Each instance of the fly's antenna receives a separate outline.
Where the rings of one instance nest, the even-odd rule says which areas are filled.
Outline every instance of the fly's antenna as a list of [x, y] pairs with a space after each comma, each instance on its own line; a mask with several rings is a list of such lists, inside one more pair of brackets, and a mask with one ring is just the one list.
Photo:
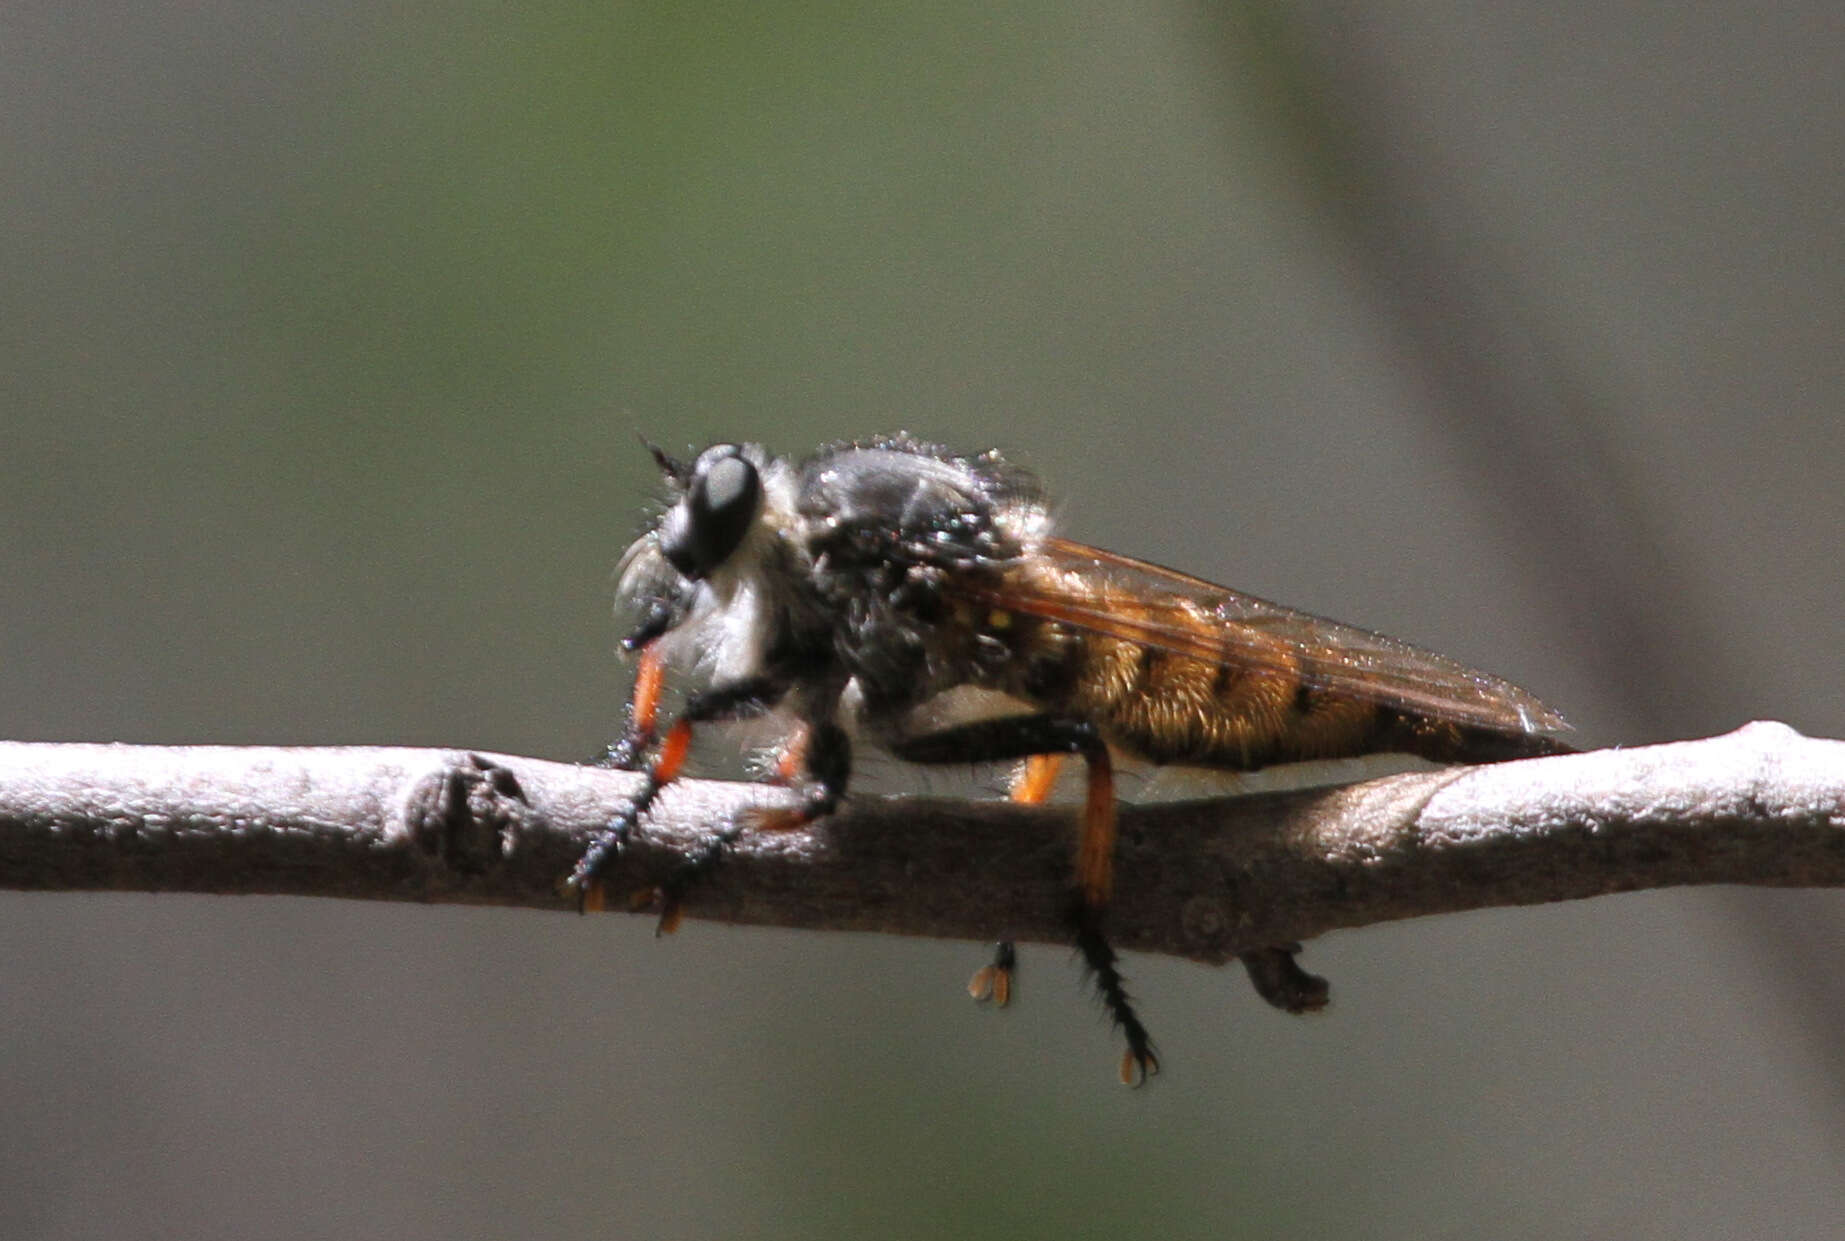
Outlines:
[[636, 433], [638, 438], [668, 481], [680, 487], [684, 487], [690, 479], [690, 467], [683, 461], [672, 456], [663, 449], [646, 438], [644, 434]]

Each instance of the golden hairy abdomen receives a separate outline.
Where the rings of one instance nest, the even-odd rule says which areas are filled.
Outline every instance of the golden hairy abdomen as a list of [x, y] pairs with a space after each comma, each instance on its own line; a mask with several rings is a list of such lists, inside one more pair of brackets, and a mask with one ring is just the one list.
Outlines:
[[1069, 666], [1074, 673], [1058, 708], [1094, 721], [1114, 745], [1155, 761], [1250, 769], [1277, 763], [1343, 757], [1373, 752], [1383, 710], [1363, 699], [1305, 691], [1298, 658], [1277, 653], [1274, 667], [1209, 662], [1085, 632], [1070, 639], [1080, 646]]

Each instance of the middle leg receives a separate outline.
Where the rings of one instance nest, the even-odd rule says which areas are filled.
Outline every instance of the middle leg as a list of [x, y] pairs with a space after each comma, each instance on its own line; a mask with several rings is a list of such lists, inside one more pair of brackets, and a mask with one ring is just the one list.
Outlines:
[[[996, 943], [992, 961], [975, 972], [968, 984], [969, 994], [978, 1001], [992, 1001], [996, 1007], [1006, 1007], [1016, 986], [1017, 956], [1014, 943], [1008, 939]], [[1025, 759], [1009, 790], [1009, 800], [1022, 805], [1040, 805], [1047, 799], [1054, 787], [1066, 756], [1062, 754], [1037, 754]]]
[[[1086, 760], [1087, 782], [1076, 856], [1075, 890], [1067, 912], [1076, 945], [1114, 1023], [1121, 1029], [1128, 1046], [1121, 1061], [1120, 1076], [1125, 1084], [1137, 1085], [1159, 1070], [1151, 1039], [1128, 996], [1115, 953], [1104, 932], [1104, 915], [1112, 894], [1116, 819], [1112, 762], [1106, 745], [1091, 722], [1046, 714], [1003, 717], [964, 724], [914, 736], [899, 736], [888, 745], [899, 759], [925, 764], [960, 764], [1075, 754]], [[1048, 795], [1049, 781], [1044, 780], [1041, 795]]]

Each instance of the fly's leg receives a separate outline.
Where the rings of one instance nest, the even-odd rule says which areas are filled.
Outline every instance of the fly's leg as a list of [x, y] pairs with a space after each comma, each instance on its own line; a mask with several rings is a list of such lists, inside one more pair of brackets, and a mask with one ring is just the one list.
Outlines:
[[662, 909], [657, 934], [674, 933], [682, 919], [683, 895], [716, 869], [737, 839], [749, 832], [795, 830], [834, 812], [844, 793], [850, 773], [850, 741], [843, 728], [831, 721], [807, 726], [800, 737], [785, 751], [773, 777], [775, 783], [795, 784], [797, 772], [805, 768], [806, 780], [800, 784], [799, 804], [789, 808], [755, 809], [742, 812], [732, 824], [710, 835], [700, 849], [689, 856], [659, 885], [657, 896]]
[[643, 649], [634, 695], [627, 738], [611, 751], [611, 759], [628, 759], [623, 765], [639, 766], [646, 778], [638, 791], [623, 805], [605, 829], [592, 842], [564, 884], [576, 892], [580, 911], [599, 911], [605, 907], [605, 896], [599, 876], [626, 843], [663, 788], [680, 777], [697, 724], [757, 716], [771, 710], [786, 693], [786, 681], [771, 677], [755, 677], [713, 687], [693, 696], [663, 736], [656, 736], [656, 718], [664, 667], [652, 648]]
[[657, 649], [652, 644], [642, 645], [628, 712], [627, 726], [620, 741], [608, 746], [603, 754], [590, 760], [591, 765], [620, 770], [648, 769], [649, 778], [639, 794], [620, 809], [607, 827], [594, 839], [562, 886], [577, 895], [579, 913], [599, 911], [605, 906], [599, 875], [625, 844], [641, 814], [650, 806], [660, 787], [675, 776], [690, 735], [677, 743], [678, 756], [664, 764], [660, 755], [649, 765], [645, 758], [658, 742], [657, 723], [659, 702], [664, 684], [665, 664]]
[[640, 770], [645, 753], [657, 740], [656, 725], [659, 702], [664, 683], [665, 663], [655, 642], [682, 621], [687, 605], [687, 600], [676, 596], [661, 596], [650, 600], [636, 628], [622, 639], [621, 646], [626, 652], [638, 654], [639, 663], [628, 710], [627, 726], [621, 739], [605, 747], [603, 752], [587, 760], [588, 765], [617, 770]]
[[1015, 945], [1011, 940], [996, 942], [992, 961], [974, 973], [968, 984], [968, 994], [978, 1002], [991, 1001], [996, 1007], [1004, 1007], [1009, 1003], [1017, 970]]
[[[996, 1007], [1004, 1007], [1009, 1003], [1016, 980], [1017, 960], [1015, 945], [1008, 940], [996, 943], [992, 961], [974, 973], [968, 984], [969, 994], [978, 1001], [992, 1001]], [[1038, 754], [1027, 757], [1016, 775], [1009, 792], [1009, 799], [1021, 805], [1040, 805], [1049, 797], [1066, 756], [1062, 754]]]
[[1074, 941], [1114, 1024], [1120, 1028], [1128, 1045], [1120, 1064], [1121, 1081], [1138, 1086], [1159, 1069], [1151, 1038], [1135, 1010], [1118, 967], [1118, 958], [1104, 931], [1104, 915], [1112, 893], [1116, 820], [1112, 765], [1108, 749], [1092, 723], [1049, 715], [1026, 715], [979, 721], [895, 741], [890, 750], [902, 760], [928, 764], [965, 763], [1072, 754], [1081, 755], [1087, 766], [1086, 796], [1081, 818], [1075, 868], [1075, 889], [1067, 911]]

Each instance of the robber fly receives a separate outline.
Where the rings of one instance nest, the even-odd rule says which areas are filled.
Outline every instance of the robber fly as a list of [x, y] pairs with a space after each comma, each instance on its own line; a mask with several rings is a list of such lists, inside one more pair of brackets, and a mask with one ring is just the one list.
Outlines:
[[[648, 779], [627, 810], [589, 849], [569, 880], [586, 906], [601, 904], [598, 875], [666, 784], [678, 777], [696, 725], [783, 712], [796, 726], [777, 775], [800, 792], [777, 826], [799, 825], [832, 812], [848, 787], [852, 732], [905, 761], [935, 765], [1027, 760], [1013, 797], [1034, 802], [1048, 795], [1060, 757], [1079, 756], [1087, 767], [1069, 907], [1070, 931], [1111, 1017], [1126, 1039], [1121, 1078], [1134, 1085], [1159, 1068], [1149, 1036], [1129, 1000], [1102, 922], [1113, 884], [1116, 803], [1111, 751], [1158, 763], [1248, 771], [1276, 764], [1393, 752], [1444, 762], [1485, 762], [1562, 752], [1563, 718], [1518, 686], [1394, 639], [1289, 609], [1202, 580], [1058, 537], [1036, 480], [992, 451], [971, 457], [901, 436], [828, 446], [798, 463], [753, 445], [717, 444], [686, 463], [652, 448], [670, 494], [661, 516], [626, 552], [618, 592], [639, 622], [623, 643], [639, 662], [627, 736], [611, 752], [616, 765], [645, 769]], [[708, 680], [663, 732], [657, 722], [664, 670], [696, 666]], [[939, 696], [969, 686], [1011, 709], [943, 725], [928, 708]], [[736, 837], [737, 827], [662, 888], [669, 930], [686, 884]], [[1003, 945], [997, 980], [1002, 999], [1010, 951]]]

